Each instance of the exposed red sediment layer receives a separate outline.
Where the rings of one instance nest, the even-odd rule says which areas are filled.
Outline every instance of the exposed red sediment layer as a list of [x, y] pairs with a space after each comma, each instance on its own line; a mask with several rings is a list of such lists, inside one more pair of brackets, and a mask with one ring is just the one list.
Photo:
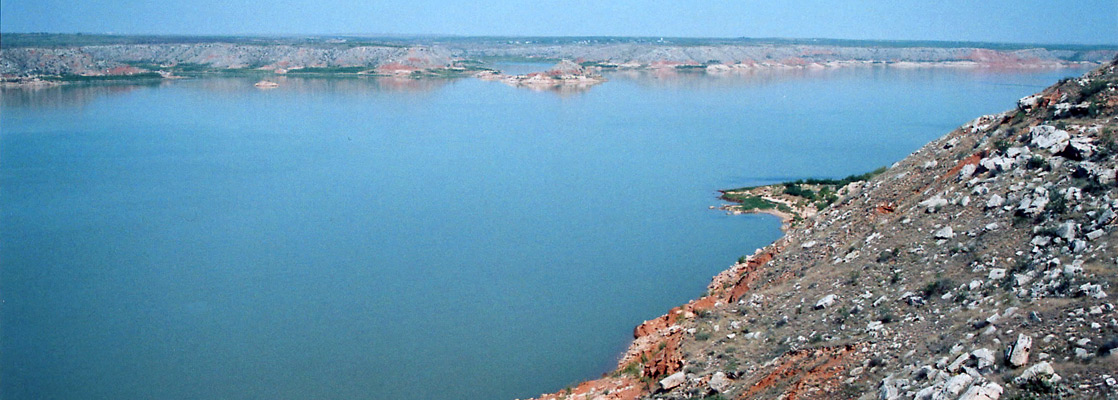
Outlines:
[[865, 344], [849, 344], [849, 345], [798, 350], [788, 352], [767, 364], [770, 369], [767, 373], [760, 371], [753, 375], [762, 376], [748, 388], [738, 399], [770, 398], [781, 398], [786, 400], [805, 399], [832, 399], [858, 397], [862, 394], [845, 395], [842, 391], [844, 373], [852, 366], [861, 364], [867, 353], [860, 351]]
[[969, 156], [963, 159], [955, 166], [945, 174], [943, 176], [944, 179], [949, 179], [958, 175], [959, 172], [967, 165], [977, 165], [981, 159], [987, 155], [987, 151], [983, 150]]

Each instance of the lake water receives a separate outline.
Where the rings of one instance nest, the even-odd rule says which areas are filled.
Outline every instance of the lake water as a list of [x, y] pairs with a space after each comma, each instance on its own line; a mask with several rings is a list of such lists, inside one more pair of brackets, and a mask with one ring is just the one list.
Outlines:
[[610, 75], [611, 81], [581, 93], [536, 92], [478, 80], [393, 82], [361, 79], [285, 79], [277, 90], [255, 90], [252, 79], [182, 80], [154, 86], [85, 86], [3, 91], [0, 110], [0, 391], [6, 399], [509, 399], [553, 391], [608, 371], [629, 341], [633, 326], [701, 294], [712, 275], [780, 236], [777, 219], [763, 215], [729, 217], [708, 207], [720, 204], [714, 190], [805, 177], [840, 177], [889, 165], [930, 140], [979, 115], [1012, 108], [1016, 100], [1080, 70], [990, 72], [869, 68], [807, 72], [772, 72], [740, 77]]

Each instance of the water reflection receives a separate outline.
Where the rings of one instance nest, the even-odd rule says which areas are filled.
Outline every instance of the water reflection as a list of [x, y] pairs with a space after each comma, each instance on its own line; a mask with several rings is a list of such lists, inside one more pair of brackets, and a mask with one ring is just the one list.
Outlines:
[[470, 78], [430, 78], [418, 79], [395, 77], [357, 77], [335, 78], [268, 76], [268, 80], [279, 83], [279, 87], [270, 89], [260, 89], [253, 86], [261, 77], [207, 77], [139, 83], [110, 83], [72, 84], [32, 88], [11, 88], [0, 90], [0, 108], [79, 108], [105, 97], [118, 97], [144, 88], [165, 87], [188, 87], [216, 93], [236, 93], [248, 90], [271, 90], [302, 93], [334, 93], [357, 92], [402, 92], [421, 93], [432, 92], [457, 80]]
[[38, 108], [49, 109], [58, 108], [81, 107], [101, 97], [108, 96], [119, 96], [142, 88], [165, 85], [166, 83], [155, 82], [151, 83], [121, 84], [95, 84], [65, 85], [45, 87], [6, 89], [0, 90], [0, 108]]
[[[429, 92], [440, 88], [460, 78], [430, 78], [416, 79], [405, 77], [297, 77], [281, 76], [268, 76], [267, 80], [278, 83], [278, 87], [266, 90], [271, 90], [306, 93], [336, 93], [370, 91], [405, 92]], [[219, 79], [200, 79], [198, 86], [206, 90], [226, 92], [236, 92], [248, 89], [257, 89], [252, 85], [259, 79], [251, 78], [240, 79], [223, 78]]]
[[[261, 89], [252, 86], [263, 76], [225, 77], [208, 77], [137, 83], [101, 83], [64, 85], [51, 87], [7, 89], [0, 90], [0, 108], [46, 108], [81, 107], [100, 98], [120, 96], [143, 88], [176, 86], [194, 88], [217, 93], [236, 93], [248, 90], [269, 90], [300, 93], [351, 93], [374, 92], [430, 93], [462, 79], [476, 79], [471, 77], [414, 79], [406, 77], [300, 77], [276, 75], [267, 75], [265, 79], [279, 83], [277, 88]], [[898, 68], [883, 66], [806, 69], [746, 69], [717, 72], [682, 70], [670, 68], [604, 71], [604, 75], [611, 81], [624, 81], [651, 88], [694, 89], [722, 89], [744, 87], [758, 87], [798, 80], [826, 80], [840, 78], [882, 78], [899, 81], [949, 80], [963, 78], [980, 82], [989, 80], [990, 84], [1003, 85], [1017, 85], [1012, 79], [1006, 80], [1005, 75], [1031, 75], [1052, 72], [1048, 70], [1026, 69], [1017, 70], [970, 68]], [[520, 88], [513, 89], [550, 93], [562, 97], [579, 96], [600, 86], [559, 85], [554, 87]], [[513, 69], [534, 70], [548, 66], [540, 63], [513, 64]], [[1064, 69], [1069, 75], [1080, 74], [1088, 67]], [[509, 64], [494, 65], [507, 68]], [[1034, 84], [1025, 86], [1041, 88]]]
[[[682, 70], [671, 68], [608, 71], [604, 74], [611, 80], [625, 80], [641, 86], [657, 88], [720, 89], [738, 87], [756, 87], [797, 80], [819, 80], [868, 78], [907, 82], [965, 79], [980, 82], [988, 80], [997, 85], [1017, 85], [1011, 78], [1007, 81], [1006, 76], [1027, 76], [1053, 72], [1053, 70], [1023, 69], [1010, 70], [1004, 69], [964, 68], [899, 68], [877, 65], [879, 66], [855, 66], [838, 68], [746, 69], [707, 72], [702, 70]], [[1061, 70], [1071, 75], [1080, 74], [1090, 68], [1070, 68]], [[1045, 87], [1032, 84], [1027, 85], [1039, 89]]]

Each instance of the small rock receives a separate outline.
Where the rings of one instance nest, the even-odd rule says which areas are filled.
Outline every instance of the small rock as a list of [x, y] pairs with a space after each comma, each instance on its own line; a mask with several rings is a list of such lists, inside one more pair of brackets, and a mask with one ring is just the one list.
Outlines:
[[953, 373], [957, 372], [961, 369], [963, 365], [970, 357], [970, 353], [964, 353], [956, 358], [956, 359], [947, 366], [946, 370]]
[[866, 332], [874, 332], [878, 331], [882, 329], [884, 325], [881, 321], [872, 321], [867, 324]]
[[1021, 332], [1012, 347], [1007, 358], [1009, 363], [1013, 367], [1020, 367], [1027, 364], [1032, 345], [1032, 338], [1022, 333]]
[[948, 226], [938, 230], [934, 233], [934, 238], [939, 239], [949, 239], [955, 237], [955, 234], [950, 226]]
[[1070, 141], [1070, 134], [1066, 131], [1058, 129], [1050, 125], [1041, 125], [1030, 128], [1031, 145], [1047, 150], [1053, 154], [1059, 153], [1067, 146]]
[[1099, 225], [1103, 225], [1110, 222], [1110, 221], [1115, 219], [1118, 215], [1114, 211], [1107, 209], [1100, 214], [1099, 218], [1095, 221]]
[[977, 361], [977, 368], [980, 370], [984, 370], [995, 365], [995, 356], [994, 352], [988, 349], [984, 348], [980, 348], [972, 352], [971, 354]]
[[927, 212], [931, 213], [935, 212], [940, 208], [949, 204], [948, 200], [942, 198], [939, 194], [933, 197], [920, 202], [918, 205], [925, 208]]
[[1064, 276], [1069, 277], [1073, 277], [1079, 275], [1083, 273], [1082, 262], [1078, 262], [1080, 263], [1075, 263], [1064, 266], [1062, 272]]
[[1074, 160], [1083, 160], [1092, 156], [1098, 148], [1085, 138], [1072, 138], [1067, 144], [1063, 151], [1061, 151], [1059, 155]]
[[986, 208], [994, 208], [1001, 207], [1005, 202], [1005, 198], [997, 194], [993, 194], [988, 200], [986, 204]]
[[988, 279], [993, 280], [999, 280], [1005, 278], [1006, 274], [1006, 269], [1002, 268], [994, 268], [989, 271]]
[[684, 372], [680, 371], [669, 376], [659, 381], [660, 389], [663, 390], [669, 390], [679, 386], [685, 382], [686, 376]]
[[965, 164], [961, 169], [959, 175], [959, 179], [965, 179], [970, 177], [977, 171], [977, 166], [973, 164]]
[[732, 382], [728, 379], [725, 373], [720, 371], [715, 373], [712, 377], [709, 382], [709, 387], [713, 390], [717, 392], [723, 392], [730, 387]]
[[1030, 367], [1024, 371], [1018, 377], [1013, 380], [1013, 384], [1021, 385], [1025, 384], [1031, 380], [1038, 379], [1050, 383], [1055, 383], [1063, 379], [1058, 375], [1047, 361], [1043, 361]]
[[815, 305], [815, 309], [821, 309], [829, 307], [835, 303], [837, 297], [833, 294], [829, 294], [818, 301]]
[[946, 383], [941, 393], [948, 395], [948, 398], [953, 398], [963, 391], [974, 379], [973, 377], [967, 374], [959, 374], [950, 378]]
[[1079, 291], [1085, 295], [1093, 298], [1100, 299], [1107, 297], [1107, 295], [1102, 289], [1100, 285], [1087, 283], [1078, 287]]
[[1056, 235], [1068, 241], [1070, 241], [1076, 237], [1077, 229], [1077, 224], [1073, 221], [1066, 221], [1058, 225], [1055, 231]]
[[1086, 360], [1091, 358], [1091, 354], [1085, 349], [1080, 347], [1076, 347], [1074, 351], [1076, 358], [1080, 359], [1081, 360]]
[[993, 382], [989, 382], [982, 385], [975, 385], [970, 387], [958, 400], [995, 400], [999, 399], [1004, 389], [999, 385]]

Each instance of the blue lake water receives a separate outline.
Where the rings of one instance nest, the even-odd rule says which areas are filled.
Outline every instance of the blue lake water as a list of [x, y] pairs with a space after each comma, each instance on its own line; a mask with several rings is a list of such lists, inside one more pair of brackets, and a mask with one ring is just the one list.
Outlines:
[[5, 399], [509, 399], [553, 391], [608, 371], [629, 341], [632, 327], [702, 293], [711, 276], [780, 235], [777, 219], [762, 215], [730, 217], [707, 207], [720, 204], [714, 190], [805, 177], [839, 177], [889, 165], [930, 140], [979, 115], [1010, 109], [1017, 99], [1082, 70], [990, 72], [869, 68], [807, 72], [776, 72], [737, 77], [610, 75], [612, 81], [581, 93], [535, 92], [477, 80], [395, 82], [360, 79], [285, 79], [277, 90], [256, 90], [251, 79], [182, 80], [154, 86], [86, 86], [0, 91], [0, 391]]

